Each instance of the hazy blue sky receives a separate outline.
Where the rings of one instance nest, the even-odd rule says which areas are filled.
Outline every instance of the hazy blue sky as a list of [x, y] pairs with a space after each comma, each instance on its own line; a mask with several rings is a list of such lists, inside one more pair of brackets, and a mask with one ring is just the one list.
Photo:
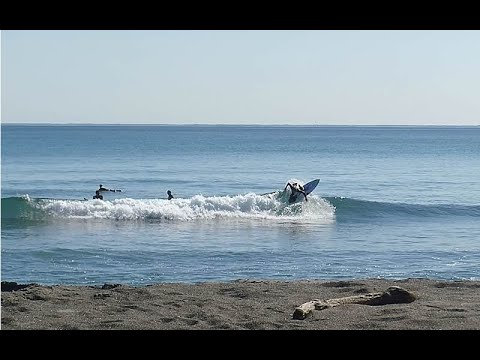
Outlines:
[[3, 123], [131, 123], [282, 124], [480, 124], [480, 31], [194, 31], [1, 31], [1, 110]]

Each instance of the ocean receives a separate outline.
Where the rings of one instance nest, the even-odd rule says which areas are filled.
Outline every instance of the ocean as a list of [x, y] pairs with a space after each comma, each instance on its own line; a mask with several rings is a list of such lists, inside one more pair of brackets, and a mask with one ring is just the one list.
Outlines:
[[[116, 283], [142, 286], [159, 282], [179, 282], [190, 283], [244, 279], [287, 280], [337, 280], [371, 278], [401, 279], [408, 278], [480, 280], [480, 126], [296, 126], [174, 125], [1, 125], [1, 280], [23, 283], [85, 285]], [[305, 182], [320, 178], [319, 186], [308, 196], [308, 201], [290, 205], [282, 192], [289, 181]], [[122, 192], [103, 192], [104, 200], [92, 199], [100, 184]], [[175, 198], [168, 201], [166, 191], [170, 189]]]

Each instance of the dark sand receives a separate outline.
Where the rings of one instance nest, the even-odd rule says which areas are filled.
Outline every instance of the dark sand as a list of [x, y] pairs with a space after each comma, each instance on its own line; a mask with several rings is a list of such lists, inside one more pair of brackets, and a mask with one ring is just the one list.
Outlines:
[[[415, 329], [430, 330], [439, 329], [480, 329], [480, 281], [438, 281], [422, 279], [392, 280], [369, 279], [349, 281], [270, 281], [244, 280], [222, 283], [180, 284], [165, 283], [138, 287], [120, 285], [88, 286], [41, 286], [36, 284], [11, 286], [2, 282], [1, 315], [2, 330], [21, 329], [119, 329], [125, 330], [148, 329], [184, 329], [189, 330], [220, 329], [289, 330], [300, 329], [351, 330]], [[417, 300], [409, 303], [373, 306], [356, 304], [348, 304], [322, 310], [314, 310], [310, 316], [303, 320], [293, 320], [292, 315], [296, 307], [306, 302], [316, 299], [324, 300], [384, 291], [391, 286], [399, 286], [415, 295]]]

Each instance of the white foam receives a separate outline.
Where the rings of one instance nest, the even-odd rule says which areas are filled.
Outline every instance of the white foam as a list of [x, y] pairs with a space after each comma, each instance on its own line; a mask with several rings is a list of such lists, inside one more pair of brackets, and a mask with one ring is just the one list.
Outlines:
[[130, 198], [116, 199], [110, 201], [94, 200], [83, 201], [65, 200], [43, 200], [38, 203], [38, 207], [47, 212], [50, 216], [64, 218], [83, 218], [128, 220], [149, 219], [185, 221], [203, 219], [279, 219], [283, 220], [290, 219], [297, 221], [334, 221], [334, 207], [324, 199], [314, 196], [309, 196], [308, 202], [304, 202], [288, 205], [285, 199], [278, 198], [278, 193], [263, 195], [248, 193], [242, 195], [210, 197], [199, 195], [187, 199], [175, 198], [171, 200], [159, 199], [134, 199]]

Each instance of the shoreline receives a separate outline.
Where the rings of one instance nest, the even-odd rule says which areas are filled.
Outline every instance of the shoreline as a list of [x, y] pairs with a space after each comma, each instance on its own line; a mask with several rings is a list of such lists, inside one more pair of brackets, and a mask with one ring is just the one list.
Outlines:
[[[192, 284], [180, 283], [162, 283], [138, 286], [108, 284], [91, 286], [85, 285], [45, 285], [2, 282], [1, 330], [110, 330], [114, 329], [129, 330], [243, 330], [471, 330], [480, 328], [480, 280], [438, 280], [410, 278], [401, 280], [373, 279], [362, 279], [335, 281], [319, 280], [274, 281], [270, 280], [238, 280], [226, 282], [208, 282]], [[413, 296], [407, 303], [391, 303], [373, 304], [365, 303], [365, 299], [384, 291], [393, 286], [405, 290]], [[328, 306], [314, 308], [302, 319], [295, 319], [293, 315], [299, 306], [317, 299]], [[349, 303], [363, 298], [363, 303]]]

